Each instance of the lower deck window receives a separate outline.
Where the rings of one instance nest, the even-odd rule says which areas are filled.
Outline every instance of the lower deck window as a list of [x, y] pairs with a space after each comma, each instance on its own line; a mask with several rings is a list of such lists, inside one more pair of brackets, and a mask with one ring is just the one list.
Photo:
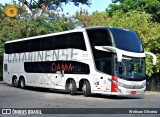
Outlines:
[[65, 74], [89, 74], [90, 72], [89, 65], [84, 63], [72, 61], [48, 61], [46, 62], [25, 62], [24, 65], [25, 72], [32, 73], [56, 73], [57, 71], [61, 71], [63, 70]]

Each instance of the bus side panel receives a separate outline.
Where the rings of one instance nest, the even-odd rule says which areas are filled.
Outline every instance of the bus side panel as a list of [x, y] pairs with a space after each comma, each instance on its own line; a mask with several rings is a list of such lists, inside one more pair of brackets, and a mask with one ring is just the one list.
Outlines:
[[12, 80], [11, 71], [12, 73], [11, 67], [11, 63], [8, 62], [8, 55], [6, 54], [4, 54], [3, 61], [3, 82], [10, 84], [12, 84]]
[[38, 73], [36, 76], [36, 80], [35, 81], [36, 87], [40, 87], [49, 88], [54, 88], [54, 79], [53, 81], [54, 76], [52, 74], [42, 73]]

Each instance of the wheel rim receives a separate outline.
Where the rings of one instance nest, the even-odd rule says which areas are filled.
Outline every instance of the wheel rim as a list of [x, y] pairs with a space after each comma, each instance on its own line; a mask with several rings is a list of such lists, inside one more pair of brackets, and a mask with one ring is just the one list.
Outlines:
[[83, 84], [83, 89], [82, 87], [84, 94], [86, 91], [86, 84]]
[[21, 87], [24, 87], [24, 80], [21, 80]]
[[72, 91], [73, 87], [72, 83], [70, 83], [69, 88], [70, 91]]
[[18, 84], [18, 80], [16, 79], [14, 79], [14, 85], [17, 86]]

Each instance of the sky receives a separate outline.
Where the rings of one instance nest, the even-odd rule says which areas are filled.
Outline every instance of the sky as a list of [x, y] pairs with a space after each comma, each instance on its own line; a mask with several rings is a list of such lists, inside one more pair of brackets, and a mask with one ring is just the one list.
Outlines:
[[[92, 4], [91, 3], [90, 7], [86, 5], [81, 5], [80, 3], [79, 7], [75, 6], [73, 6], [75, 5], [70, 3], [66, 5], [64, 3], [63, 8], [63, 12], [64, 14], [69, 13], [69, 15], [74, 15], [78, 9], [79, 12], [80, 10], [80, 8], [87, 10], [88, 10], [89, 14], [90, 14], [95, 11], [99, 11], [100, 12], [105, 11], [105, 10], [111, 2], [111, 0], [91, 0]], [[4, 1], [1, 0], [0, 3], [4, 5], [6, 3], [8, 3], [12, 1], [13, 0], [2, 0]]]

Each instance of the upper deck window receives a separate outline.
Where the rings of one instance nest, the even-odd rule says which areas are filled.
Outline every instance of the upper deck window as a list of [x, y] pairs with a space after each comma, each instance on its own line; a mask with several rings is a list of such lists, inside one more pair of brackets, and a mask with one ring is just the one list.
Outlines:
[[112, 45], [111, 42], [110, 36], [108, 31], [106, 30], [108, 29], [89, 29], [88, 31], [87, 29], [88, 36], [92, 47], [93, 46], [111, 46]]
[[49, 36], [37, 38], [32, 39], [28, 40], [24, 40], [11, 43], [6, 43], [5, 46], [5, 52], [6, 54], [19, 53], [26, 52], [43, 51], [48, 50], [65, 49], [70, 49], [68, 48], [79, 49], [85, 51], [87, 50], [83, 34], [82, 32], [75, 32], [71, 33], [58, 35]]

